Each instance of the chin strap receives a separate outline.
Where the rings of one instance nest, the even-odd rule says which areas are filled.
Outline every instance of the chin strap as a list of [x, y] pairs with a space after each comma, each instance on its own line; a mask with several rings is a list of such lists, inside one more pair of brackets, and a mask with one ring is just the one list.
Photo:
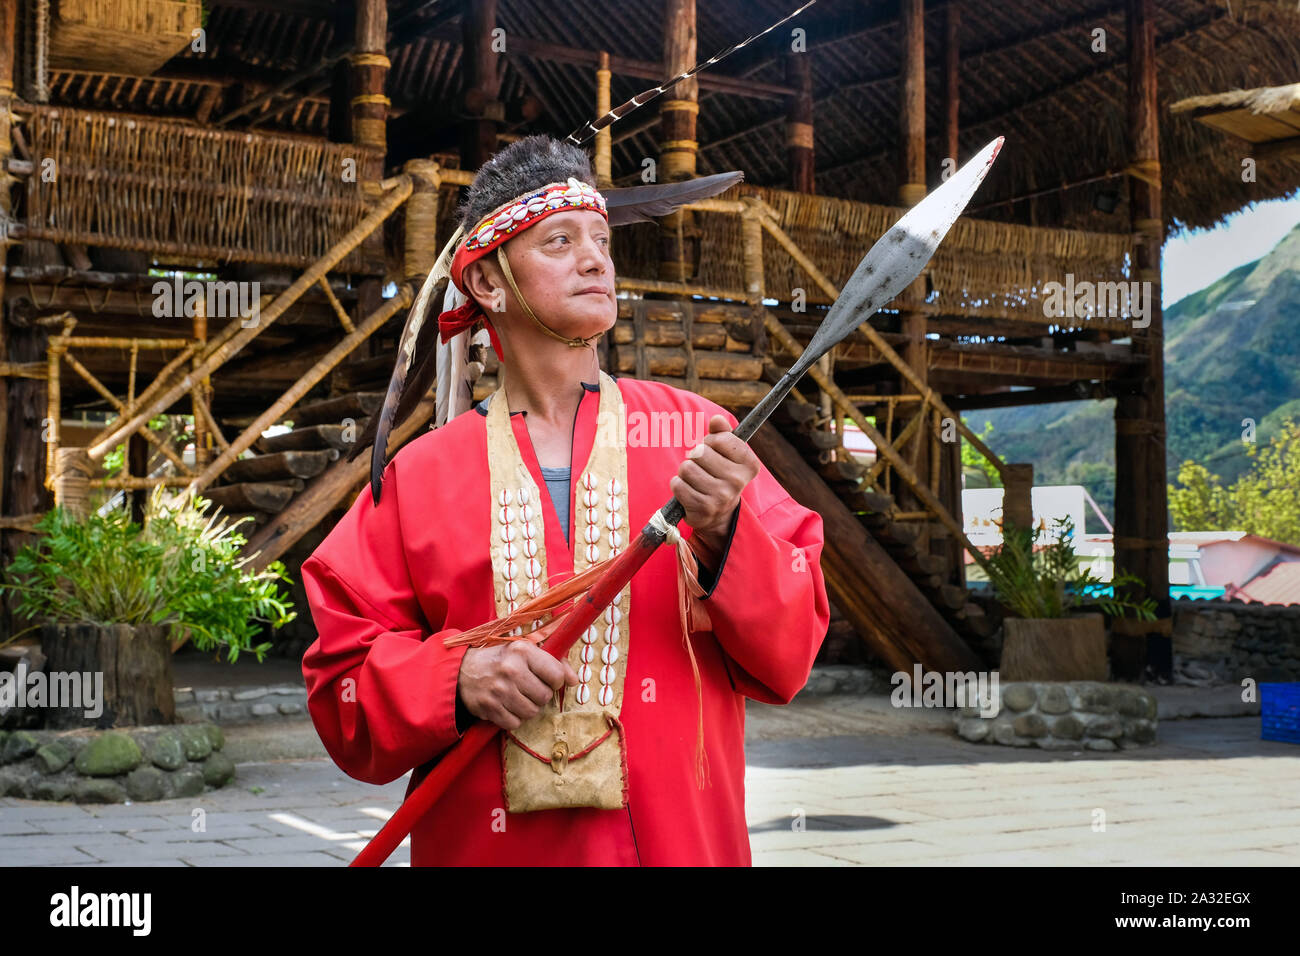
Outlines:
[[585, 338], [566, 338], [553, 330], [540, 321], [522, 295], [514, 279], [502, 244], [496, 248], [498, 262], [513, 293], [525, 313], [533, 322], [540, 329], [549, 336], [565, 343], [572, 348], [585, 348], [594, 346], [595, 341], [603, 335], [603, 331]]

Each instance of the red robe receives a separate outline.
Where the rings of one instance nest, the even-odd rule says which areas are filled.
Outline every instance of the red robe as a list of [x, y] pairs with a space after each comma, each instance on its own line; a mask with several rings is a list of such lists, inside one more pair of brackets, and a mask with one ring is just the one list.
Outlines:
[[[569, 809], [505, 813], [500, 746], [487, 747], [412, 832], [412, 864], [749, 865], [751, 858], [744, 804], [744, 697], [784, 705], [804, 686], [829, 622], [829, 610], [819, 559], [823, 541], [821, 516], [795, 503], [764, 466], [742, 493], [727, 551], [705, 600], [714, 630], [691, 635], [702, 678], [705, 743], [710, 781], [700, 790], [696, 777], [697, 695], [677, 616], [676, 552], [662, 545], [633, 580], [623, 720], [628, 770], [627, 810]], [[492, 532], [484, 413], [472, 409], [403, 448], [385, 470], [381, 505], [374, 507], [368, 486], [301, 569], [318, 637], [302, 659], [310, 714], [331, 758], [351, 777], [376, 784], [388, 783], [413, 769], [411, 788], [467, 728], [457, 726], [457, 678], [465, 648], [444, 649], [443, 638], [495, 618], [489, 537]], [[627, 411], [630, 526], [634, 535], [670, 496], [669, 481], [713, 414], [731, 414], [694, 394], [654, 382], [625, 378], [617, 381]], [[543, 495], [544, 541], [551, 584], [572, 576], [573, 557], [548, 496]], [[571, 473], [579, 476], [595, 441], [598, 389], [584, 385], [574, 429]], [[546, 488], [521, 412], [510, 419], [522, 456], [538, 488]], [[685, 421], [684, 442], [671, 445], [672, 434], [655, 439], [656, 425]], [[576, 511], [571, 482], [569, 515]]]

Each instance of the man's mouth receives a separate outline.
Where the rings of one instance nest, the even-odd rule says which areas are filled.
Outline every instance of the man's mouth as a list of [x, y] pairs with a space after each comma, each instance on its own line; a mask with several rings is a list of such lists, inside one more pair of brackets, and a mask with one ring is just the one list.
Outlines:
[[609, 290], [602, 287], [589, 287], [578, 292], [577, 295], [597, 294], [608, 297], [609, 295]]

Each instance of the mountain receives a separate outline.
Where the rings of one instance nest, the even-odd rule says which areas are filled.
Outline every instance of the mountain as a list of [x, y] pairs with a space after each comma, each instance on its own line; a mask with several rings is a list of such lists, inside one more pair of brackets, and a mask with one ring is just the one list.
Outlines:
[[[1230, 483], [1249, 466], [1242, 435], [1253, 421], [1257, 443], [1265, 444], [1286, 417], [1300, 418], [1300, 256], [1299, 225], [1263, 258], [1230, 271], [1211, 285], [1178, 301], [1164, 312], [1169, 480], [1173, 480], [1182, 461], [1194, 459]], [[1114, 513], [1114, 400], [1099, 402], [1079, 402], [971, 412], [966, 419], [977, 434], [992, 421], [991, 447], [1007, 461], [1033, 461], [1037, 484], [1083, 483], [1109, 515]]]

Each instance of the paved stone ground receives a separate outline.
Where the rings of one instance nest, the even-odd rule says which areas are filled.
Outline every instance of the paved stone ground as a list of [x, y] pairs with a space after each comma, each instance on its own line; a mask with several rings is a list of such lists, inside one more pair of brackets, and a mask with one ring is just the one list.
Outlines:
[[[748, 735], [748, 816], [756, 865], [1071, 864], [1300, 865], [1300, 747], [1260, 740], [1257, 717], [1163, 721], [1156, 747], [1110, 754], [1047, 752], [963, 743], [951, 733], [946, 713], [897, 710], [879, 696], [802, 699], [783, 709], [750, 704]], [[227, 728], [227, 750], [239, 764], [235, 785], [200, 798], [121, 806], [84, 806], [0, 798], [0, 865], [91, 866], [343, 866], [400, 802], [406, 780], [378, 788], [350, 780], [325, 758], [309, 722], [285, 720], [272, 727]], [[402, 847], [389, 865], [409, 864], [409, 848]]]

